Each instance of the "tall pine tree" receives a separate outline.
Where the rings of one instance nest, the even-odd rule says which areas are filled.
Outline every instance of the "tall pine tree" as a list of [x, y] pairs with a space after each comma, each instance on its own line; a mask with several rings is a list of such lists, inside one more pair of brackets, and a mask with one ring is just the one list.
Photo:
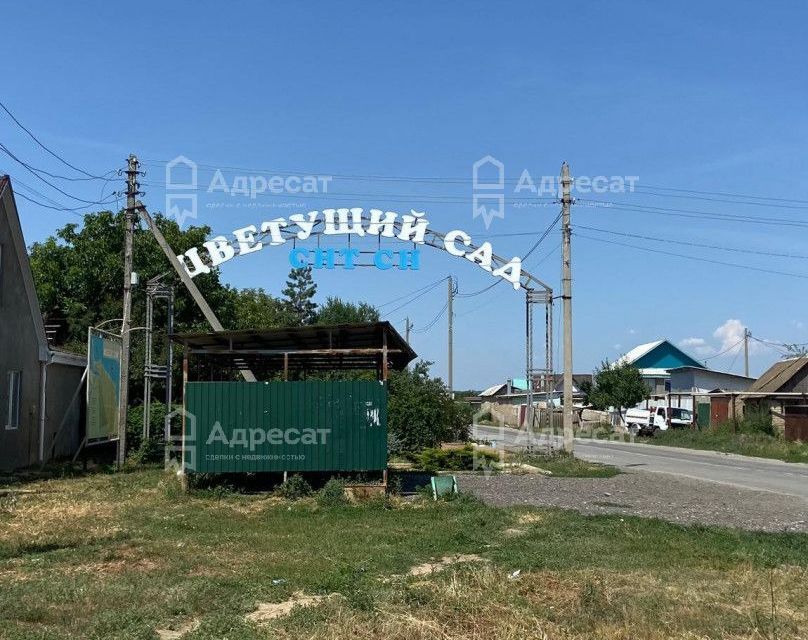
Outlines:
[[313, 299], [316, 293], [317, 287], [312, 276], [312, 266], [291, 269], [286, 283], [286, 287], [282, 292], [285, 304], [291, 314], [299, 325], [306, 325], [313, 324], [316, 320], [316, 312], [317, 306]]

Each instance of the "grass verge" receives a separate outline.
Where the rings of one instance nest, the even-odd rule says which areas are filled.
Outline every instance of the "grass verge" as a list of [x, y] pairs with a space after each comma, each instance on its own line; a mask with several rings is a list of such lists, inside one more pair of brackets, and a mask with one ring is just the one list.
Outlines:
[[658, 432], [653, 437], [637, 438], [638, 442], [653, 444], [715, 451], [782, 460], [788, 462], [797, 462], [808, 463], [808, 444], [804, 443], [787, 441], [780, 437], [758, 432], [733, 432], [732, 426], [722, 425], [716, 428], [710, 428], [702, 430], [678, 429]]
[[577, 458], [565, 452], [561, 451], [550, 455], [532, 454], [524, 452], [516, 452], [508, 455], [508, 461], [520, 464], [528, 464], [549, 472], [552, 476], [559, 477], [594, 478], [607, 478], [615, 476], [621, 473], [617, 467], [593, 462], [588, 462]]
[[[376, 500], [363, 505], [323, 507], [311, 498], [290, 502], [276, 496], [221, 493], [181, 494], [174, 477], [151, 470], [31, 482], [24, 493], [6, 495], [0, 503], [0, 638], [157, 638], [156, 629], [184, 631], [183, 639], [223, 638], [399, 639], [532, 638], [808, 638], [808, 605], [804, 587], [808, 574], [808, 535], [748, 533], [718, 528], [680, 526], [655, 520], [612, 516], [587, 517], [566, 511], [522, 508], [496, 509], [469, 498], [437, 503]], [[256, 622], [274, 603], [287, 614]], [[411, 575], [412, 568], [432, 562], [439, 570]], [[309, 607], [283, 606], [283, 602], [317, 602]]]

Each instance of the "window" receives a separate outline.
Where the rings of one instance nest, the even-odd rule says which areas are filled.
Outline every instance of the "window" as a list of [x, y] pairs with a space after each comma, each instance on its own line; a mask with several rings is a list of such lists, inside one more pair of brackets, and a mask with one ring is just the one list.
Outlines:
[[21, 390], [21, 371], [8, 371], [8, 401], [6, 425], [5, 428], [11, 430], [19, 428], [20, 418]]

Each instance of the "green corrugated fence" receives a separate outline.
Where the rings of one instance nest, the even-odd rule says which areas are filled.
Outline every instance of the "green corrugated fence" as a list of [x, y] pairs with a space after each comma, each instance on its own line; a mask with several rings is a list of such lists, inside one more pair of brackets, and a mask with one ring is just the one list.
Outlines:
[[212, 473], [286, 471], [366, 471], [386, 469], [387, 461], [387, 389], [385, 384], [375, 381], [303, 381], [299, 382], [188, 382], [185, 391], [186, 428], [185, 437], [185, 463], [187, 471]]

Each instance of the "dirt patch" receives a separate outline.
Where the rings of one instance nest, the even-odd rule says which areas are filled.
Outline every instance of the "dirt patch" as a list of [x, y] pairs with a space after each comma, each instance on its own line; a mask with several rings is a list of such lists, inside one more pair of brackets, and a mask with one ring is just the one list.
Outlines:
[[503, 531], [504, 535], [510, 537], [515, 537], [523, 535], [528, 532], [524, 529], [514, 528], [510, 528]]
[[262, 624], [274, 619], [289, 615], [296, 606], [303, 607], [315, 606], [339, 594], [332, 594], [325, 596], [307, 595], [301, 592], [295, 592], [289, 600], [278, 603], [259, 603], [255, 612], [247, 614], [246, 619], [251, 622], [258, 624]]
[[522, 525], [536, 524], [545, 520], [544, 514], [536, 513], [526, 513], [521, 515], [518, 519], [518, 523]]
[[422, 564], [412, 567], [408, 573], [411, 576], [423, 576], [438, 572], [450, 566], [461, 563], [474, 562], [486, 562], [486, 560], [475, 554], [461, 554], [454, 556], [447, 556], [439, 560]]
[[178, 640], [185, 635], [194, 631], [200, 626], [199, 620], [193, 620], [181, 625], [177, 630], [163, 629], [156, 629], [155, 631], [159, 638], [159, 640]]

